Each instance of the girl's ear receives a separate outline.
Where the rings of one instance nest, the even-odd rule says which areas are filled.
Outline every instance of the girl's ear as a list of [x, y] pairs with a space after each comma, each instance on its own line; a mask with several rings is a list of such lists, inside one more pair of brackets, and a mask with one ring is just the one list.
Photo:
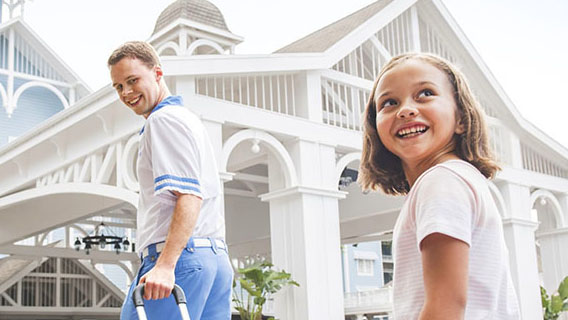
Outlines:
[[455, 134], [457, 134], [459, 135], [464, 133], [465, 131], [465, 127], [462, 121], [462, 119], [458, 119], [456, 125], [455, 130]]

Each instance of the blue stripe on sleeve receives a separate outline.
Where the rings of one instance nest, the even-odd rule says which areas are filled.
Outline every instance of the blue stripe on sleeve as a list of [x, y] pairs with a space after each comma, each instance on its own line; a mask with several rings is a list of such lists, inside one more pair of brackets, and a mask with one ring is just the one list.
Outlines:
[[158, 191], [166, 187], [171, 187], [178, 188], [182, 190], [192, 191], [199, 192], [197, 193], [201, 194], [201, 192], [199, 188], [183, 185], [179, 184], [169, 183], [165, 183], [155, 187], [155, 191]]
[[200, 185], [198, 180], [196, 179], [179, 177], [172, 175], [163, 175], [161, 176], [156, 178], [154, 182], [155, 183], [157, 183], [163, 180], [164, 180], [168, 179], [182, 182], [191, 183], [199, 186]]

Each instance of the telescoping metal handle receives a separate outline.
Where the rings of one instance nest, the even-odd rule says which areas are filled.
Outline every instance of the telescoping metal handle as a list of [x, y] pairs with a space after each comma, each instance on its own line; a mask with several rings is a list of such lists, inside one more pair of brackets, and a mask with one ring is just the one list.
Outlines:
[[[134, 289], [133, 293], [132, 298], [140, 320], [147, 320], [146, 314], [144, 308], [144, 301], [143, 297], [145, 284], [144, 283], [139, 285]], [[181, 287], [176, 284], [175, 283], [172, 293], [177, 304], [180, 310], [181, 315], [183, 320], [191, 320], [186, 305], [187, 304], [185, 295]]]

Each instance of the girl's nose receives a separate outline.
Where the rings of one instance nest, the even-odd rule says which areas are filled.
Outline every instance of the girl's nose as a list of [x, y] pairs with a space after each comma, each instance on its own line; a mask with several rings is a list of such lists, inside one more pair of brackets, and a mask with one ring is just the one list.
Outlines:
[[397, 113], [397, 117], [401, 118], [405, 118], [414, 117], [418, 115], [418, 110], [414, 107], [410, 105], [406, 104], [399, 109]]

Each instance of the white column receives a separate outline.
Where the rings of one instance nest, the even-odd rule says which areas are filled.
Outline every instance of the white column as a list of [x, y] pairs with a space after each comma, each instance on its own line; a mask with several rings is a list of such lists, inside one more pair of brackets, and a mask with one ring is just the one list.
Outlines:
[[15, 36], [14, 27], [12, 26], [9, 31], [8, 48], [8, 66], [7, 91], [7, 113], [9, 117], [14, 110], [15, 106], [13, 105], [14, 85], [14, 65], [15, 53], [14, 55], [15, 47]]
[[516, 289], [522, 316], [523, 319], [542, 319], [542, 314], [538, 272], [535, 239], [535, 231], [538, 225], [537, 223], [531, 220], [530, 187], [507, 182], [500, 185], [500, 190], [507, 204], [508, 210], [508, 215], [503, 221], [503, 226], [505, 239], [509, 252], [509, 259], [513, 281]]
[[306, 71], [295, 76], [294, 83], [294, 89], [296, 104], [296, 111], [298, 116], [305, 118], [311, 121], [321, 123], [322, 121], [322, 109], [321, 86], [321, 75], [319, 71]]
[[[553, 292], [557, 289], [559, 284], [568, 274], [568, 256], [566, 253], [566, 248], [568, 248], [568, 226], [562, 225], [555, 229], [537, 233], [537, 238], [540, 244], [541, 254], [541, 260], [543, 268], [543, 285], [549, 294]], [[564, 216], [564, 221], [566, 221], [566, 214], [568, 211], [568, 194], [562, 194], [557, 196], [557, 198], [560, 204], [561, 213], [560, 214]]]
[[183, 29], [179, 32], [178, 37], [178, 44], [180, 52], [180, 55], [184, 56], [187, 52], [188, 44], [187, 40], [188, 36], [187, 31], [184, 29]]
[[504, 134], [504, 136], [509, 138], [508, 141], [509, 141], [508, 145], [505, 145], [506, 149], [505, 152], [509, 158], [503, 160], [508, 162], [511, 166], [515, 168], [522, 169], [523, 167], [522, 157], [521, 142], [517, 135], [514, 134], [503, 126], [499, 128]]
[[192, 101], [195, 96], [195, 76], [177, 76], [173, 82], [173, 87], [169, 88], [173, 95], [179, 95], [183, 97], [185, 107], [186, 107], [192, 110]]
[[413, 51], [418, 52], [422, 51], [421, 50], [420, 37], [419, 20], [418, 15], [418, 11], [415, 5], [410, 8], [411, 35], [411, 39], [412, 47]]
[[223, 123], [218, 121], [206, 118], [207, 117], [202, 117], [202, 121], [206, 129], [210, 139], [217, 162], [218, 169], [220, 166], [220, 162], [222, 158], [223, 139], [222, 132], [222, 127]]
[[568, 274], [568, 256], [566, 253], [566, 248], [568, 248], [568, 227], [562, 228], [545, 232], [539, 233], [537, 237], [539, 241], [540, 245], [541, 260], [543, 268], [543, 285], [549, 294], [556, 291], [560, 283]]
[[[218, 170], [221, 170], [220, 163], [222, 156], [223, 141], [222, 130], [223, 123], [205, 118], [202, 118], [202, 121], [210, 139], [214, 154], [217, 162], [217, 166]], [[232, 180], [234, 174], [226, 172], [219, 171], [220, 180], [221, 200], [223, 213], [223, 217], [225, 217], [225, 212], [224, 183]]]
[[[568, 193], [564, 193], [557, 196], [562, 211], [561, 213], [564, 219], [565, 223], [566, 224], [568, 224]], [[567, 225], [563, 226], [564, 227], [568, 227], [568, 225]]]
[[294, 162], [298, 175], [299, 186], [284, 187], [279, 168], [275, 159], [269, 156], [269, 193], [261, 196], [261, 201], [269, 201], [270, 215], [272, 261], [275, 266], [291, 273], [293, 279], [299, 283], [300, 287], [288, 288], [275, 297], [275, 314], [277, 318], [290, 320], [325, 319], [344, 320], [340, 246], [338, 200], [345, 197], [345, 193], [337, 191], [337, 186], [332, 183], [335, 170], [335, 152], [333, 147], [307, 141], [297, 140], [289, 143], [288, 149]]
[[76, 92], [77, 84], [73, 84], [69, 89], [69, 97], [68, 95], [69, 106], [70, 106], [74, 105], [76, 98]]
[[343, 261], [343, 278], [344, 290], [343, 288], [344, 293], [351, 292], [350, 287], [350, 280], [349, 265], [348, 250], [347, 245], [342, 245], [341, 248], [342, 255]]

